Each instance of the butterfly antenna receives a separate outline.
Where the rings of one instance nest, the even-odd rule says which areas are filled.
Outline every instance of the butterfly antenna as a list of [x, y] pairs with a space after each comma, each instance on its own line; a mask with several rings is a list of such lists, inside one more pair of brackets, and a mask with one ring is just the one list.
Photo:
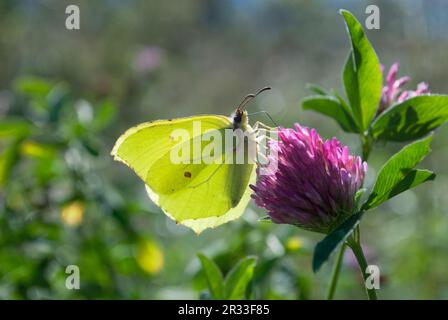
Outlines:
[[268, 90], [271, 90], [271, 87], [265, 87], [261, 89], [256, 93], [254, 94], [249, 94], [245, 96], [237, 108], [240, 111], [244, 110], [245, 107], [250, 101], [261, 93]]

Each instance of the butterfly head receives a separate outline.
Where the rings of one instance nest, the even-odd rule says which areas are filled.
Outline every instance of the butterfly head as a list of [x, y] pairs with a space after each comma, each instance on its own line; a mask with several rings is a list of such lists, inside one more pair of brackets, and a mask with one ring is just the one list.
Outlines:
[[248, 114], [245, 108], [248, 102], [249, 102], [259, 94], [263, 92], [272, 89], [269, 87], [264, 87], [255, 94], [249, 94], [245, 96], [232, 115], [231, 118], [234, 128], [235, 129], [239, 128], [245, 130], [248, 126]]
[[248, 122], [248, 114], [246, 110], [244, 110], [237, 108], [233, 114], [232, 113], [231, 118], [233, 125], [234, 129], [238, 129], [239, 128], [245, 131], [249, 123]]

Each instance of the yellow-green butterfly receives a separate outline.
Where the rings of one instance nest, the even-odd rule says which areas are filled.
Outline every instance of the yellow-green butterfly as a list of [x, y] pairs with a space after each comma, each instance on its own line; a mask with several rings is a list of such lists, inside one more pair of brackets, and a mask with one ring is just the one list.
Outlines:
[[[199, 233], [208, 228], [212, 228], [238, 218], [244, 211], [250, 199], [251, 190], [248, 185], [255, 182], [255, 172], [256, 164], [252, 161], [244, 161], [244, 163], [229, 163], [219, 161], [230, 155], [234, 159], [235, 148], [229, 149], [224, 148], [222, 152], [210, 152], [214, 156], [213, 161], [197, 161], [195, 153], [190, 152], [198, 142], [201, 150], [207, 147], [206, 141], [212, 141], [207, 135], [211, 132], [218, 132], [222, 134], [227, 129], [235, 130], [240, 129], [249, 137], [257, 135], [258, 122], [253, 128], [249, 125], [247, 112], [244, 108], [249, 101], [260, 93], [271, 88], [265, 87], [256, 93], [247, 95], [238, 106], [230, 118], [222, 115], [203, 115], [167, 120], [159, 120], [140, 124], [127, 130], [117, 141], [111, 153], [115, 160], [122, 162], [131, 168], [145, 183], [147, 192], [152, 201], [160, 207], [169, 217]], [[178, 154], [180, 149], [185, 151], [178, 162], [173, 163], [173, 156]], [[177, 136], [179, 132], [188, 134], [190, 139], [179, 141]], [[194, 123], [200, 123], [200, 128], [194, 127]]]

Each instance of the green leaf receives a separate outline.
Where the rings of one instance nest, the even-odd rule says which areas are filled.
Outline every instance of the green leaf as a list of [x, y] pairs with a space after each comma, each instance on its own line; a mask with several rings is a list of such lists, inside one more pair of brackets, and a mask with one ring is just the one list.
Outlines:
[[272, 223], [272, 220], [270, 216], [265, 216], [260, 218], [259, 217], [258, 222], [265, 223]]
[[366, 188], [362, 188], [358, 190], [355, 195], [355, 208], [357, 208], [358, 210], [360, 202], [362, 198], [366, 191]]
[[197, 254], [201, 262], [207, 281], [210, 292], [213, 298], [217, 300], [223, 299], [225, 298], [224, 293], [224, 283], [223, 276], [219, 268], [213, 261], [209, 259], [203, 254]]
[[362, 218], [363, 212], [358, 212], [347, 219], [339, 226], [334, 230], [327, 235], [324, 239], [317, 244], [315, 250], [314, 250], [312, 266], [314, 272], [317, 272], [323, 264], [329, 257], [334, 250], [347, 239], [347, 238], [353, 231], [359, 223], [361, 218]]
[[0, 138], [6, 138], [23, 137], [30, 133], [31, 128], [30, 124], [22, 120], [17, 119], [6, 119], [0, 121]]
[[18, 92], [33, 98], [43, 98], [49, 93], [52, 88], [53, 84], [46, 80], [41, 78], [28, 76], [18, 78], [15, 82], [15, 90]]
[[330, 117], [336, 120], [343, 130], [347, 132], [358, 132], [356, 125], [349, 110], [345, 109], [344, 105], [337, 99], [333, 97], [329, 96], [311, 96], [306, 98], [302, 101], [302, 105], [304, 109], [309, 110], [313, 110]]
[[409, 172], [391, 191], [388, 198], [392, 198], [392, 197], [417, 186], [425, 182], [434, 180], [436, 176], [435, 173], [429, 170], [415, 169]]
[[54, 86], [47, 96], [48, 108], [48, 121], [51, 123], [57, 123], [59, 120], [61, 112], [64, 106], [67, 106], [67, 101], [69, 101], [71, 95], [70, 91], [66, 85], [62, 83]]
[[116, 115], [116, 106], [111, 101], [107, 100], [106, 100], [99, 106], [97, 111], [95, 112], [95, 116], [93, 121], [92, 126], [95, 131], [100, 131], [102, 130], [110, 124], [115, 117]]
[[430, 143], [432, 140], [432, 135], [426, 138], [415, 142], [406, 146], [387, 161], [380, 170], [372, 191], [367, 201], [363, 204], [362, 209], [367, 210], [375, 207], [387, 200], [398, 194], [426, 181], [434, 179], [435, 175], [431, 172], [426, 170], [412, 170], [416, 165], [421, 162], [426, 155], [430, 152]]
[[372, 134], [377, 139], [382, 139], [392, 141], [407, 141], [421, 138], [444, 123], [448, 120], [448, 95], [424, 95], [411, 98], [401, 103], [393, 105], [384, 112], [376, 119], [372, 125]]
[[4, 147], [0, 152], [0, 190], [5, 186], [9, 179], [11, 174], [12, 170], [17, 162], [18, 156], [18, 148], [20, 144], [20, 139], [17, 140]]
[[364, 131], [369, 127], [371, 121], [375, 116], [380, 100], [382, 88], [382, 77], [380, 65], [378, 58], [371, 44], [365, 35], [361, 25], [351, 13], [345, 10], [340, 11], [344, 18], [351, 43], [352, 49], [344, 67], [343, 74], [343, 79], [346, 92], [348, 98], [355, 118], [359, 127]]
[[225, 293], [226, 299], [233, 299], [231, 300], [240, 299], [244, 299], [246, 290], [253, 277], [254, 271], [256, 264], [257, 259], [254, 257], [246, 257], [238, 262], [227, 275], [225, 281]]
[[310, 84], [309, 82], [306, 86], [307, 89], [318, 95], [322, 95], [323, 96], [327, 95], [327, 94], [326, 90], [319, 86], [315, 84]]

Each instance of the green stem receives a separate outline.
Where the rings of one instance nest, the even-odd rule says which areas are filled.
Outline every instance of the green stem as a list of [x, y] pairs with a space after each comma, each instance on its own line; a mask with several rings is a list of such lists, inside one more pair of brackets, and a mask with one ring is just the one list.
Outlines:
[[[369, 276], [369, 274], [365, 272], [368, 266], [368, 265], [361, 246], [359, 240], [358, 241], [352, 238], [347, 241], [348, 246], [349, 245], [353, 252], [357, 260], [362, 275], [364, 280], [364, 285], [369, 300], [377, 300], [377, 297], [376, 292], [374, 288], [368, 289], [366, 285], [365, 284]], [[359, 233], [359, 228], [358, 231]]]
[[343, 243], [338, 254], [337, 259], [334, 266], [331, 279], [330, 285], [328, 289], [327, 296], [327, 300], [333, 300], [337, 285], [341, 267], [346, 247], [346, 243]]
[[361, 139], [362, 139], [362, 157], [363, 161], [367, 161], [371, 151], [373, 142], [372, 138], [368, 135], [363, 135]]

